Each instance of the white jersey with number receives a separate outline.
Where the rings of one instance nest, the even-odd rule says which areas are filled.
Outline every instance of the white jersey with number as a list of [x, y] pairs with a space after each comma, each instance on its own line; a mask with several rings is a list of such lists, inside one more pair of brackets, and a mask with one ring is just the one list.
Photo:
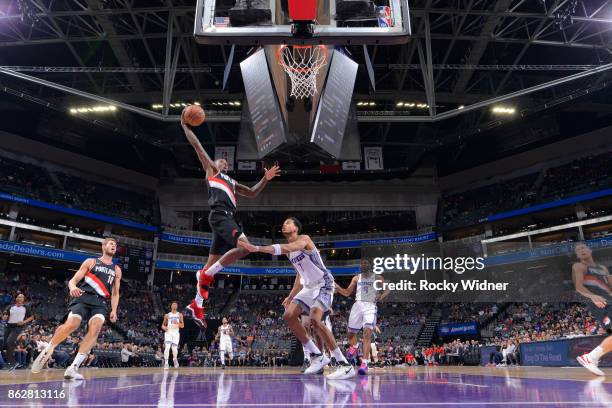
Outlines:
[[219, 328], [219, 345], [220, 351], [223, 351], [231, 353], [233, 348], [232, 345], [231, 334], [230, 336], [231, 330], [231, 324], [222, 324]]
[[356, 332], [364, 328], [373, 329], [376, 324], [376, 316], [377, 312], [376, 299], [376, 291], [374, 287], [374, 283], [377, 279], [377, 275], [373, 274], [366, 276], [359, 274], [358, 277], [356, 289], [356, 300], [352, 307], [350, 312], [347, 330], [350, 332]]
[[180, 325], [180, 314], [179, 312], [173, 313], [171, 312], [167, 314], [168, 320], [167, 326], [168, 328], [167, 332], [170, 333], [174, 334], [178, 334], [179, 333]]
[[324, 277], [330, 273], [328, 269], [325, 266], [319, 252], [316, 248], [312, 250], [301, 250], [288, 253], [287, 256], [292, 265], [299, 275], [303, 286], [308, 287], [319, 285], [323, 282]]
[[376, 303], [376, 291], [374, 287], [374, 282], [376, 281], [377, 275], [372, 273], [368, 276], [364, 276], [361, 272], [358, 276], [357, 286], [356, 287], [356, 296], [355, 300], [362, 302]]
[[164, 339], [165, 343], [170, 343], [178, 346], [180, 341], [180, 313], [178, 312], [174, 313], [170, 312], [167, 315], [167, 329], [164, 335]]

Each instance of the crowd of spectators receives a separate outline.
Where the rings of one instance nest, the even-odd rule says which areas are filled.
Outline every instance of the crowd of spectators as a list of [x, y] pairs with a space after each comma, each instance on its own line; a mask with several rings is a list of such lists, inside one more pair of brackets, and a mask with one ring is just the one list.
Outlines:
[[557, 200], [584, 193], [606, 189], [612, 186], [612, 175], [609, 164], [612, 159], [612, 152], [607, 152], [602, 154], [582, 157], [565, 164], [548, 168], [542, 171], [491, 184], [462, 192], [443, 194], [439, 204], [439, 210], [438, 225], [447, 228], [458, 227], [476, 223], [480, 220], [489, 215], [550, 201]]
[[[491, 365], [512, 365], [520, 362], [518, 351], [520, 343], [599, 334], [603, 330], [580, 303], [570, 303], [460, 304], [381, 303], [379, 310], [378, 333], [374, 337], [379, 351], [376, 365], [381, 367], [395, 365], [475, 365], [480, 363], [480, 350], [483, 345], [497, 346], [488, 357]], [[234, 328], [234, 360], [229, 364], [243, 366], [283, 366], [289, 364], [289, 354], [293, 337], [282, 317], [283, 312], [282, 303], [287, 291], [242, 291], [235, 293], [218, 289], [214, 291], [225, 297], [227, 302], [223, 316], [228, 317]], [[119, 323], [104, 325], [94, 350], [84, 364], [91, 367], [140, 366], [161, 365], [163, 333], [160, 328], [162, 316], [153, 312], [155, 293], [141, 290], [138, 282], [128, 280], [123, 284]], [[65, 284], [61, 279], [45, 278], [39, 287], [28, 274], [0, 276], [4, 284], [0, 296], [0, 305], [3, 309], [12, 304], [18, 292], [25, 294], [27, 305], [36, 315], [34, 322], [24, 327], [23, 334], [18, 337], [15, 357], [19, 367], [27, 367], [48, 342], [61, 317], [58, 313], [36, 313], [40, 310], [53, 309], [52, 303], [65, 312], [66, 297]], [[491, 337], [487, 340], [476, 337], [447, 340], [435, 337], [433, 345], [416, 346], [416, 335], [408, 335], [405, 329], [412, 327], [420, 329], [433, 311], [442, 316], [441, 323], [475, 321], [484, 326], [487, 322]], [[198, 342], [196, 346], [185, 344], [180, 353], [181, 366], [215, 366], [220, 365], [218, 343], [210, 340], [206, 342]], [[335, 303], [332, 320], [336, 337], [354, 363], [358, 363], [362, 351], [350, 356], [346, 335], [346, 323], [352, 300], [339, 297]], [[50, 363], [50, 367], [65, 367], [72, 359], [84, 334], [83, 327], [57, 348]], [[157, 288], [168, 300], [183, 292], [190, 293], [191, 285]], [[0, 336], [8, 316], [4, 314], [0, 320]], [[0, 368], [5, 366], [6, 355], [0, 354]], [[52, 290], [45, 293], [40, 290], [43, 284]]]
[[0, 185], [3, 191], [53, 204], [86, 210], [149, 224], [153, 223], [153, 207], [154, 201], [152, 195], [143, 194], [71, 175], [67, 172], [57, 171], [41, 166], [4, 157], [0, 157], [0, 166], [3, 170], [0, 174]]
[[518, 353], [520, 344], [538, 341], [545, 341], [604, 334], [604, 329], [591, 315], [582, 303], [519, 303], [509, 305], [489, 326], [492, 330], [492, 338], [485, 343], [496, 346], [496, 350], [490, 353], [489, 360], [489, 365], [498, 366], [515, 365], [519, 363], [519, 357]]

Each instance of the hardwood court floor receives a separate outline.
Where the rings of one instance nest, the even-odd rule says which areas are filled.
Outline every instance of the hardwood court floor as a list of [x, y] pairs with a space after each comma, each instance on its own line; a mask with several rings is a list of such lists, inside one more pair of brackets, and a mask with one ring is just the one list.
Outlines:
[[159, 368], [81, 369], [86, 381], [63, 381], [63, 370], [47, 370], [35, 376], [28, 371], [0, 372], [0, 406], [5, 406], [130, 407], [204, 407], [217, 406], [240, 407], [346, 407], [354, 406], [375, 407], [399, 406], [416, 407], [526, 407], [533, 406], [558, 407], [612, 407], [612, 369], [607, 369], [608, 378], [597, 378], [582, 368], [554, 368], [532, 367], [502, 368], [468, 367], [399, 367], [383, 369], [371, 369], [368, 375], [348, 380], [328, 380], [321, 376], [300, 374], [295, 368], [262, 369], [258, 368], [230, 368], [223, 370], [216, 368], [182, 368], [165, 371]]

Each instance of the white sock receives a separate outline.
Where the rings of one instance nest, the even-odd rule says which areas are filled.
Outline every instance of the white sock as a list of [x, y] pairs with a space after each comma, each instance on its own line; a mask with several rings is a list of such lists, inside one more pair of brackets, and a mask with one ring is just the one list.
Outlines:
[[197, 290], [195, 298], [196, 303], [199, 308], [203, 307], [204, 298], [199, 294], [199, 290]]
[[47, 346], [46, 346], [42, 352], [42, 353], [46, 353], [51, 352], [54, 350], [55, 346], [50, 341]]
[[308, 353], [311, 354], [321, 355], [321, 352], [314, 342], [313, 343], [312, 339], [308, 339], [310, 340], [305, 344], [303, 346]]
[[73, 362], [71, 365], [72, 368], [78, 369], [82, 362], [86, 359], [87, 355], [87, 354], [82, 353], [78, 353]]
[[589, 359], [591, 359], [593, 361], [598, 361], [603, 354], [604, 354], [604, 349], [600, 346], [598, 346], [594, 349], [589, 353], [588, 352]]
[[304, 358], [304, 361], [309, 361], [310, 357], [309, 356], [308, 350], [306, 349], [305, 345], [302, 345]]
[[332, 351], [332, 352], [333, 357], [335, 358], [337, 362], [344, 363], [348, 363], [348, 362], [338, 346]]
[[224, 365], [225, 365], [225, 353], [222, 353], [220, 356], [221, 364]]
[[217, 273], [223, 269], [223, 265], [221, 265], [219, 261], [217, 261], [205, 271], [205, 274], [208, 276], [213, 276]]

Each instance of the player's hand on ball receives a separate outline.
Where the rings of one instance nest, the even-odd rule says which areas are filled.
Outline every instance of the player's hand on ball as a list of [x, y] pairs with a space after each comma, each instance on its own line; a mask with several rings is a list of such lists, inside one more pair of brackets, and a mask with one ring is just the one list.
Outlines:
[[85, 292], [79, 288], [75, 287], [71, 288], [70, 289], [70, 295], [73, 297], [79, 297]]
[[242, 240], [238, 240], [238, 246], [239, 246], [251, 253], [254, 252], [258, 252], [258, 247], [250, 243], [246, 242]]
[[269, 169], [264, 167], [265, 174], [266, 180], [270, 181], [271, 180], [275, 177], [279, 176], [281, 171], [280, 166], [276, 164], [270, 168]]
[[113, 323], [117, 321], [117, 312], [115, 311], [111, 311], [110, 315], [109, 317], [111, 322], [113, 322]]

